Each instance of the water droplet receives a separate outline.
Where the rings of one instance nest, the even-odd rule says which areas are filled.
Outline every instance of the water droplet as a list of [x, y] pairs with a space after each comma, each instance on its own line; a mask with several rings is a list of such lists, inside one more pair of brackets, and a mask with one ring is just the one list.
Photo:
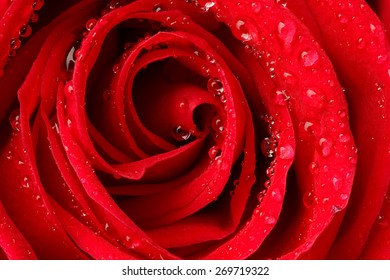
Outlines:
[[387, 59], [389, 57], [386, 55], [378, 55], [377, 58], [377, 62], [380, 64], [384, 63]]
[[338, 176], [334, 176], [332, 179], [332, 183], [333, 187], [336, 191], [338, 190], [342, 187], [343, 183], [342, 178]]
[[314, 91], [314, 90], [308, 89], [306, 92], [307, 97], [312, 98], [314, 98], [312, 97], [318, 94]]
[[118, 73], [121, 67], [119, 64], [117, 64], [113, 66], [113, 73], [116, 74]]
[[18, 109], [16, 110], [15, 110], [10, 114], [9, 119], [11, 126], [14, 131], [19, 131], [21, 130], [20, 123], [20, 113]]
[[305, 131], [311, 134], [314, 132], [313, 127], [313, 123], [308, 121], [304, 122], [304, 123], [303, 127]]
[[340, 22], [340, 23], [344, 24], [348, 22], [348, 18], [344, 15], [342, 14], [338, 14], [337, 17]]
[[331, 140], [330, 139], [322, 138], [319, 141], [320, 146], [321, 148], [321, 152], [324, 157], [328, 157], [331, 153], [333, 144]]
[[376, 28], [374, 24], [370, 24], [370, 30], [373, 32], [375, 32]]
[[274, 157], [275, 152], [276, 148], [277, 145], [275, 140], [272, 139], [267, 137], [266, 139], [265, 137], [261, 144], [261, 148], [263, 155], [270, 158]]
[[226, 103], [227, 101], [227, 99], [225, 95], [223, 93], [222, 95], [221, 93], [220, 98], [221, 103]]
[[271, 196], [274, 200], [278, 201], [282, 201], [283, 199], [283, 197], [279, 190], [274, 190], [272, 191], [271, 192]]
[[312, 191], [309, 191], [305, 193], [303, 197], [303, 203], [306, 208], [310, 208], [312, 206], [314, 199]]
[[286, 22], [279, 22], [278, 27], [278, 35], [281, 40], [286, 48], [290, 47], [295, 35], [296, 31], [296, 26], [294, 22], [289, 20], [284, 21]]
[[209, 2], [207, 2], [205, 3], [203, 8], [201, 9], [206, 12], [215, 5], [215, 3], [211, 1]]
[[377, 221], [378, 226], [382, 228], [385, 228], [389, 226], [389, 222], [387, 218], [383, 215], [379, 215]]
[[117, 0], [112, 0], [109, 4], [109, 9], [112, 10], [113, 10], [119, 7], [120, 6], [120, 2]]
[[68, 82], [66, 86], [66, 94], [73, 94], [74, 91], [73, 84], [72, 82]]
[[363, 38], [359, 38], [357, 42], [357, 45], [359, 49], [361, 49], [365, 48], [366, 45], [364, 39]]
[[215, 146], [214, 146], [212, 147], [211, 147], [208, 153], [209, 157], [211, 160], [215, 160], [221, 157], [222, 153], [222, 150], [219, 148]]
[[44, 205], [44, 203], [42, 198], [39, 194], [35, 196], [35, 200], [38, 202], [38, 206], [41, 207], [45, 206]]
[[208, 78], [207, 87], [208, 91], [214, 94], [215, 95], [221, 95], [224, 91], [224, 89], [222, 84], [220, 80], [216, 78], [210, 78], [209, 80]]
[[211, 125], [213, 129], [217, 132], [218, 132], [222, 133], [224, 130], [224, 126], [222, 121], [220, 117], [218, 116], [214, 117], [214, 118], [212, 122], [212, 125]]
[[300, 56], [302, 65], [306, 67], [312, 66], [318, 61], [319, 57], [318, 52], [315, 50], [311, 50], [307, 51], [303, 51]]
[[23, 38], [27, 38], [28, 37], [32, 34], [32, 28], [28, 25], [26, 24], [22, 26], [19, 31], [19, 35]]
[[23, 179], [22, 186], [24, 188], [29, 188], [30, 186], [29, 182], [28, 177], [24, 177]]
[[288, 144], [279, 148], [279, 157], [282, 159], [290, 159], [294, 158], [294, 150], [292, 146]]
[[266, 175], [270, 178], [274, 175], [275, 169], [273, 165], [269, 166], [266, 170]]
[[30, 17], [29, 21], [32, 23], [36, 23], [38, 20], [39, 19], [37, 14], [33, 12]]
[[251, 5], [252, 11], [257, 14], [258, 13], [260, 12], [262, 7], [260, 2], [252, 2]]
[[267, 216], [264, 218], [264, 222], [267, 224], [272, 225], [270, 224], [274, 224], [276, 223], [276, 219], [273, 217]]
[[173, 131], [173, 135], [174, 139], [175, 139], [179, 141], [186, 141], [190, 139], [192, 135], [191, 132], [183, 128], [183, 127], [179, 125], [180, 126], [176, 126]]
[[39, 10], [43, 7], [44, 3], [44, 0], [35, 0], [32, 5], [33, 10]]
[[288, 6], [287, 5], [287, 0], [275, 0], [275, 3], [279, 4], [284, 7]]
[[210, 76], [210, 68], [208, 66], [204, 65], [202, 65], [201, 68], [201, 74], [206, 77]]
[[346, 143], [350, 141], [351, 139], [352, 138], [348, 135], [344, 134], [339, 134], [338, 138], [339, 142], [344, 143]]
[[154, 5], [153, 10], [155, 12], [161, 12], [165, 10], [166, 10], [165, 6], [159, 3], [159, 4]]
[[244, 42], [249, 42], [247, 41], [255, 40], [258, 38], [258, 34], [257, 25], [252, 23], [248, 20], [249, 21], [245, 21], [241, 19], [237, 20], [233, 29], [232, 30], [233, 33], [236, 37]]
[[14, 49], [15, 50], [20, 48], [21, 47], [21, 43], [20, 39], [16, 38], [12, 38], [14, 39], [11, 39], [10, 44], [11, 49]]
[[340, 199], [343, 200], [347, 200], [349, 197], [349, 195], [345, 193], [341, 194], [340, 195]]
[[86, 27], [87, 31], [91, 31], [94, 27], [96, 25], [97, 21], [96, 19], [89, 19], [86, 23]]
[[105, 231], [108, 231], [109, 227], [109, 224], [107, 223], [105, 223], [104, 228]]
[[313, 162], [310, 163], [309, 168], [311, 174], [318, 174], [319, 172], [319, 168], [317, 163], [313, 161]]

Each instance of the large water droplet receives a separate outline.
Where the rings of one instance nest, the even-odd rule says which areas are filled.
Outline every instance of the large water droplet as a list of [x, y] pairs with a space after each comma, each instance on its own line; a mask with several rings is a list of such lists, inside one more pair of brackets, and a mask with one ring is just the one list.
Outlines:
[[173, 131], [173, 136], [176, 140], [181, 141], [186, 141], [190, 139], [192, 135], [191, 132], [185, 129], [182, 126], [178, 125], [180, 126], [176, 126]]
[[332, 152], [332, 148], [333, 144], [331, 140], [326, 138], [321, 138], [319, 141], [320, 146], [321, 148], [321, 152], [324, 157], [328, 157], [331, 153]]
[[258, 32], [256, 24], [254, 24], [250, 21], [248, 20], [238, 19], [235, 23], [234, 27], [232, 30], [233, 34], [239, 39], [244, 42], [247, 42], [252, 40], [256, 40], [258, 36]]
[[208, 153], [209, 157], [211, 160], [215, 160], [221, 157], [222, 153], [222, 151], [219, 147], [215, 146], [214, 146], [212, 147], [211, 147]]
[[262, 7], [260, 2], [252, 2], [251, 5], [252, 11], [257, 14], [258, 13], [260, 12]]
[[201, 9], [206, 12], [215, 5], [215, 3], [211, 1], [205, 3], [203, 8]]
[[319, 57], [319, 55], [317, 51], [315, 50], [311, 50], [307, 51], [303, 51], [300, 56], [301, 62], [303, 66], [307, 67], [312, 66], [318, 61]]
[[276, 190], [271, 191], [271, 196], [274, 200], [278, 201], [282, 201], [283, 197], [279, 190], [276, 189]]
[[9, 117], [9, 121], [13, 130], [15, 131], [19, 131], [21, 130], [20, 123], [20, 113], [18, 109], [12, 112]]
[[279, 148], [279, 157], [282, 159], [290, 159], [294, 158], [294, 150], [292, 146], [288, 144], [285, 145]]
[[336, 175], [332, 178], [331, 183], [332, 181], [332, 185], [335, 190], [339, 190], [343, 185], [343, 183], [342, 178]]
[[281, 40], [286, 48], [290, 47], [293, 41], [296, 31], [296, 26], [294, 22], [289, 20], [287, 20], [283, 22], [279, 22], [278, 27], [278, 35]]
[[39, 19], [37, 14], [33, 12], [30, 17], [29, 22], [34, 23], [36, 23], [38, 20]]
[[89, 19], [86, 23], [86, 27], [87, 31], [91, 31], [94, 27], [96, 25], [97, 21], [96, 19]]
[[39, 10], [43, 7], [44, 3], [44, 0], [35, 0], [32, 5], [34, 11], [35, 10]]
[[26, 24], [22, 26], [19, 31], [19, 35], [23, 38], [27, 38], [28, 37], [32, 34], [32, 28], [28, 25]]
[[216, 78], [210, 78], [209, 80], [208, 78], [207, 87], [208, 91], [214, 94], [215, 95], [221, 95], [224, 91], [224, 89], [222, 84], [220, 80]]
[[270, 224], [274, 224], [276, 223], [276, 219], [275, 218], [270, 216], [266, 216], [264, 219], [264, 222], [267, 224], [272, 225]]
[[10, 44], [11, 49], [14, 49], [15, 50], [20, 48], [21, 47], [21, 43], [20, 39], [16, 38], [12, 38], [14, 39], [11, 39]]

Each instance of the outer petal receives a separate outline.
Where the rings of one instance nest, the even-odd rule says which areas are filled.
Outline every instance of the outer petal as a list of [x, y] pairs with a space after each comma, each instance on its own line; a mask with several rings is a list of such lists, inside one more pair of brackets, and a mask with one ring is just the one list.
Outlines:
[[291, 8], [303, 17], [302, 8], [304, 8], [315, 18], [317, 25], [313, 25], [313, 21], [304, 17], [303, 20], [322, 42], [322, 44], [335, 66], [342, 84], [346, 89], [346, 93], [351, 114], [350, 119], [359, 154], [356, 177], [354, 181], [353, 191], [346, 215], [334, 246], [328, 257], [333, 258], [357, 258], [362, 250], [372, 226], [379, 213], [390, 179], [390, 130], [388, 129], [390, 120], [390, 108], [389, 104], [390, 92], [390, 48], [381, 23], [373, 12], [364, 1], [356, 0], [345, 3], [341, 1], [323, 1], [307, 0], [305, 5], [301, 5], [299, 11], [294, 4]]

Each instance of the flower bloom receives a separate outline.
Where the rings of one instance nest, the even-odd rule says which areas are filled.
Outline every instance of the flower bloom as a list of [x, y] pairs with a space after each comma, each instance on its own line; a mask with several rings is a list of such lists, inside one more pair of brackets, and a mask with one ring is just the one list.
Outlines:
[[389, 1], [285, 0], [232, 1], [176, 0], [74, 0], [70, 1], [14, 0], [0, 3], [0, 178], [0, 258], [9, 259], [371, 259], [390, 259], [390, 190], [390, 88]]

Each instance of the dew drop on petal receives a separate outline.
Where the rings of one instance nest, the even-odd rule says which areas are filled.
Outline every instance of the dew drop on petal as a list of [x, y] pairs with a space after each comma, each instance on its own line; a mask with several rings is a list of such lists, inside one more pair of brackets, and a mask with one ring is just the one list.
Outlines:
[[264, 222], [267, 224], [272, 225], [270, 224], [274, 224], [276, 223], [276, 219], [273, 217], [267, 216], [264, 218]]
[[311, 174], [318, 174], [319, 172], [319, 168], [317, 162], [314, 161], [310, 163], [309, 168]]
[[13, 130], [16, 131], [20, 131], [21, 127], [20, 126], [20, 114], [18, 109], [12, 112], [9, 117], [9, 121]]
[[39, 10], [43, 7], [44, 3], [44, 0], [35, 0], [32, 5], [33, 10]]
[[292, 146], [288, 144], [279, 148], [279, 157], [282, 159], [290, 159], [294, 158], [294, 150]]
[[10, 44], [11, 49], [15, 50], [20, 48], [21, 47], [21, 43], [20, 39], [16, 38], [12, 38], [14, 39], [11, 39]]
[[179, 125], [180, 126], [176, 126], [173, 131], [173, 135], [174, 139], [178, 140], [179, 141], [185, 141], [189, 140], [192, 135], [190, 131], [186, 130], [181, 126]]
[[211, 160], [215, 160], [221, 157], [222, 153], [221, 149], [215, 146], [214, 146], [210, 148], [208, 153], [209, 157]]
[[224, 89], [222, 84], [220, 80], [216, 78], [210, 78], [209, 80], [208, 78], [207, 87], [208, 91], [214, 94], [215, 95], [221, 95], [224, 91]]
[[166, 8], [164, 5], [163, 5], [159, 3], [159, 4], [154, 5], [153, 10], [155, 12], [161, 12], [167, 9]]
[[262, 7], [260, 2], [252, 2], [251, 5], [252, 11], [257, 14], [258, 13], [260, 12]]
[[312, 66], [318, 61], [319, 57], [319, 55], [317, 51], [315, 50], [311, 50], [307, 51], [303, 51], [300, 56], [301, 62], [303, 66], [307, 67]]
[[328, 157], [331, 153], [333, 144], [331, 140], [325, 138], [321, 138], [319, 141], [320, 146], [321, 148], [321, 152], [324, 157]]
[[282, 201], [283, 197], [279, 190], [274, 190], [272, 191], [271, 192], [271, 197], [276, 201]]
[[28, 37], [32, 34], [32, 28], [28, 25], [26, 24], [22, 26], [19, 31], [19, 35], [23, 38], [27, 38]]
[[339, 142], [344, 143], [346, 143], [350, 141], [351, 139], [351, 137], [349, 135], [345, 134], [339, 134], [338, 138]]
[[306, 208], [310, 208], [312, 206], [314, 198], [313, 199], [313, 195], [312, 191], [310, 191], [306, 192], [303, 196], [303, 203]]
[[278, 35], [281, 40], [286, 48], [290, 47], [294, 39], [296, 32], [296, 26], [294, 22], [289, 20], [284, 21], [286, 22], [279, 22], [278, 25], [277, 30], [278, 28]]
[[94, 27], [96, 25], [97, 21], [96, 19], [91, 19], [87, 21], [86, 25], [86, 29], [89, 31], [91, 31]]
[[210, 1], [205, 3], [203, 8], [201, 9], [206, 12], [215, 5], [215, 2]]

